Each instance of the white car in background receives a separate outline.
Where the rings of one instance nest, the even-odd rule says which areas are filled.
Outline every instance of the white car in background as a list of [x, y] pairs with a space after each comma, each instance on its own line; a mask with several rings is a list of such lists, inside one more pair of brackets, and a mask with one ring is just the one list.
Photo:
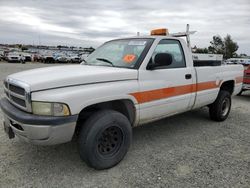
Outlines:
[[68, 63], [68, 57], [65, 55], [59, 55], [61, 56], [57, 56], [55, 59], [56, 63]]
[[226, 60], [227, 64], [239, 64], [246, 65], [250, 65], [250, 59], [242, 58], [231, 58]]
[[28, 53], [23, 53], [22, 56], [24, 56], [25, 62], [31, 62], [32, 60], [32, 56]]
[[43, 63], [47, 63], [51, 64], [55, 63], [55, 59], [54, 59], [53, 55], [48, 55], [50, 54], [46, 55], [42, 55], [41, 58]]
[[25, 57], [21, 54], [15, 53], [11, 53], [7, 55], [7, 61], [10, 63], [16, 63], [14, 62], [21, 63], [25, 63]]
[[71, 63], [80, 63], [82, 61], [80, 57], [76, 55], [69, 55], [68, 58], [68, 62]]

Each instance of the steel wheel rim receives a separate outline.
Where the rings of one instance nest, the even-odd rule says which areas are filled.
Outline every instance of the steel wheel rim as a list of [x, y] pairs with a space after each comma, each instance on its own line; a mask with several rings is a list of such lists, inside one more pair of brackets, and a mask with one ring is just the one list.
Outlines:
[[227, 98], [225, 98], [222, 103], [222, 115], [225, 116], [226, 116], [229, 111], [230, 107], [230, 100]]
[[110, 126], [112, 127], [109, 127], [103, 131], [98, 139], [97, 150], [100, 156], [111, 156], [117, 153], [119, 150], [122, 144], [123, 140], [123, 133], [121, 129], [119, 127], [115, 126]]

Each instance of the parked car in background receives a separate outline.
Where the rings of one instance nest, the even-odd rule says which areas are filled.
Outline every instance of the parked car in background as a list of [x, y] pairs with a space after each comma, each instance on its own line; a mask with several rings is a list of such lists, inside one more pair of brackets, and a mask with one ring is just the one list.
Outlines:
[[26, 53], [23, 53], [25, 54], [21, 54], [24, 56], [25, 62], [31, 62], [32, 60], [32, 56], [30, 54]]
[[76, 55], [72, 55], [74, 56], [69, 56], [68, 58], [68, 62], [71, 63], [80, 63], [81, 61], [80, 57]]
[[229, 58], [231, 59], [227, 59], [226, 62], [228, 64], [239, 64], [246, 65], [250, 65], [250, 59], [242, 58]]
[[37, 53], [33, 54], [33, 56], [32, 60], [35, 62], [42, 62], [43, 59], [42, 55], [41, 55]]
[[7, 61], [10, 63], [25, 63], [25, 58], [22, 54], [14, 53], [9, 53], [7, 56]]
[[64, 55], [62, 56], [63, 55], [55, 57], [55, 62], [58, 63], [68, 63], [68, 59], [67, 56]]
[[50, 64], [55, 63], [55, 60], [53, 56], [51, 55], [43, 55], [42, 58], [42, 62], [45, 63], [49, 63]]
[[242, 89], [240, 93], [237, 95], [241, 95], [242, 93], [243, 92], [249, 90], [250, 90], [250, 65], [246, 66], [245, 67], [245, 68], [243, 80], [243, 84]]

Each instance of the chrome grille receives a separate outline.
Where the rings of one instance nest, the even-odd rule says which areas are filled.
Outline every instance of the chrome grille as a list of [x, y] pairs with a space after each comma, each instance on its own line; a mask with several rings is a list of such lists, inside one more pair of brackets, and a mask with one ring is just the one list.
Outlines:
[[4, 82], [4, 91], [8, 100], [14, 105], [19, 108], [25, 111], [30, 112], [31, 112], [30, 94], [29, 87], [28, 85], [22, 82], [9, 78], [7, 78]]
[[12, 101], [21, 106], [26, 108], [26, 104], [25, 100], [19, 98], [12, 95], [10, 95], [10, 97], [12, 100]]
[[24, 96], [25, 94], [25, 89], [18, 86], [12, 85], [14, 84], [9, 84], [9, 90], [20, 95]]

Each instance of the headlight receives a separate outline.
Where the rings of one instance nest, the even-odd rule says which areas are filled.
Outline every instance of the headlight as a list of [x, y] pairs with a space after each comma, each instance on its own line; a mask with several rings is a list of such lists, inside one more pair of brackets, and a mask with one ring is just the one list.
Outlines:
[[32, 102], [32, 108], [33, 114], [40, 115], [57, 116], [66, 116], [70, 115], [70, 111], [67, 105], [65, 104], [59, 103], [41, 102]]

